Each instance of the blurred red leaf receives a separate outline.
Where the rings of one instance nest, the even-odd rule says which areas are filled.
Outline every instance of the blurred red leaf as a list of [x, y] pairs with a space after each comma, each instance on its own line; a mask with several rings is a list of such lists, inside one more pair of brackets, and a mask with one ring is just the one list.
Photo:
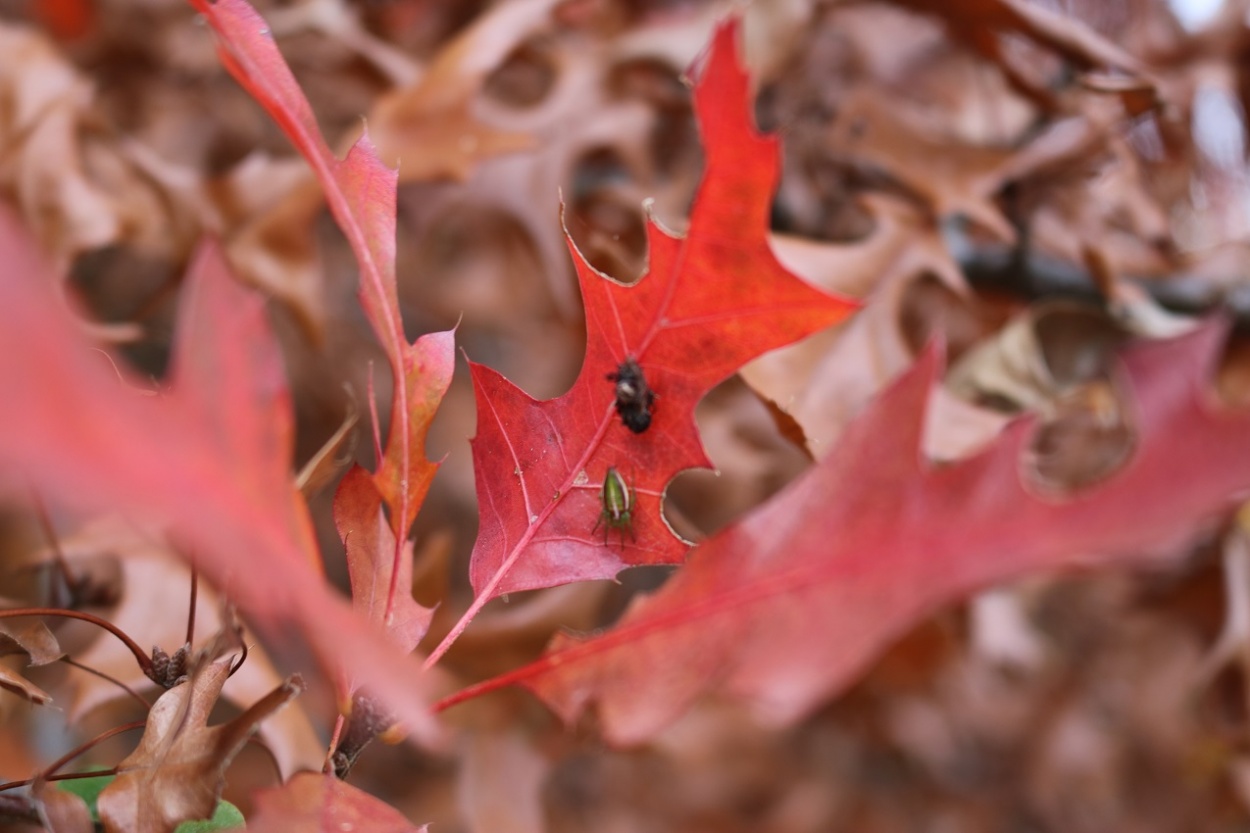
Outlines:
[[70, 41], [80, 38], [87, 34], [96, 23], [97, 10], [93, 0], [39, 0], [34, 5], [34, 12], [43, 25], [60, 39]]
[[370, 795], [334, 777], [315, 773], [301, 773], [282, 786], [259, 792], [256, 796], [257, 811], [248, 824], [248, 828], [269, 833], [340, 833], [344, 831], [367, 831], [371, 833], [425, 833], [427, 826], [415, 826], [393, 808]]
[[764, 720], [790, 723], [850, 683], [878, 651], [927, 613], [985, 586], [1035, 571], [1078, 565], [1148, 563], [1250, 486], [1250, 413], [1221, 410], [1204, 387], [1224, 328], [1210, 325], [1175, 341], [1145, 344], [1128, 353], [1123, 364], [1137, 436], [1137, 449], [1127, 464], [1100, 484], [1068, 499], [1035, 494], [1021, 478], [1022, 459], [1034, 429], [1031, 420], [1016, 421], [985, 452], [946, 467], [927, 466], [920, 452], [926, 401], [940, 363], [933, 349], [850, 424], [832, 454], [757, 512], [698, 547], [684, 568], [661, 590], [635, 604], [614, 630], [586, 642], [558, 636], [544, 659], [449, 698], [444, 706], [510, 682], [532, 689], [567, 721], [595, 703], [607, 736], [618, 742], [640, 742], [681, 714], [698, 695], [712, 690], [749, 701]]
[[198, 568], [268, 637], [305, 637], [327, 669], [344, 665], [412, 726], [433, 732], [431, 719], [419, 701], [424, 679], [357, 618], [323, 580], [302, 501], [290, 476], [291, 412], [279, 348], [266, 320], [263, 299], [233, 282], [216, 246], [204, 246], [190, 269], [176, 334], [169, 392], [154, 397], [135, 394], [102, 355], [85, 342], [79, 325], [51, 294], [52, 281], [31, 242], [7, 212], [0, 212], [0, 249], [9, 271], [0, 284], [0, 375], [16, 394], [0, 412], [0, 470], [12, 479], [3, 483], [16, 489], [32, 487], [46, 497], [83, 509], [120, 508], [169, 525]]
[[[678, 237], [649, 221], [650, 269], [636, 285], [623, 285], [597, 273], [573, 250], [587, 315], [587, 350], [581, 373], [570, 391], [557, 399], [538, 402], [486, 366], [472, 365], [479, 417], [473, 448], [481, 525], [470, 568], [476, 602], [431, 658], [436, 659], [483, 603], [504, 593], [611, 576], [632, 565], [677, 563], [688, 547], [670, 531], [659, 510], [667, 482], [682, 469], [709, 465], [692, 416], [695, 404], [712, 387], [751, 358], [837, 322], [853, 310], [853, 302], [829, 296], [797, 279], [776, 260], [765, 237], [779, 164], [776, 138], [759, 136], [751, 123], [748, 78], [735, 53], [738, 24], [720, 25], [695, 94], [695, 108], [706, 142], [707, 164], [686, 237]], [[639, 435], [627, 429], [614, 411], [615, 387], [607, 378], [628, 357], [636, 358], [656, 396], [651, 427]], [[631, 528], [607, 545], [593, 530], [601, 511], [601, 485], [610, 465], [618, 469], [636, 493]]]

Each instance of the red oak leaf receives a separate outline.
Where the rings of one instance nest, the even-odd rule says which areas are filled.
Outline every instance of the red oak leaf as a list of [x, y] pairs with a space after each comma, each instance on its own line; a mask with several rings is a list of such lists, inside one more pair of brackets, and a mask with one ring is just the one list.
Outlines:
[[[650, 270], [636, 285], [623, 285], [597, 273], [573, 250], [586, 311], [587, 349], [582, 371], [569, 393], [551, 401], [536, 401], [486, 366], [472, 365], [479, 415], [473, 450], [482, 527], [470, 562], [475, 604], [430, 659], [435, 660], [485, 601], [504, 593], [612, 576], [627, 566], [678, 563], [688, 547], [670, 531], [659, 511], [667, 482], [682, 469], [709, 465], [693, 420], [694, 405], [708, 390], [752, 358], [837, 322], [853, 309], [853, 302], [829, 296], [797, 279], [776, 260], [766, 240], [771, 200], [779, 169], [777, 140], [757, 134], [751, 122], [748, 77], [735, 55], [736, 21], [719, 26], [694, 96], [695, 110], [705, 139], [707, 163], [685, 238], [648, 223]], [[628, 358], [636, 359], [655, 398], [650, 428], [634, 434], [615, 412], [615, 385], [608, 377]], [[593, 529], [603, 510], [600, 490], [610, 466], [619, 470], [634, 495], [630, 524], [607, 537]]]
[[233, 281], [216, 246], [205, 246], [191, 266], [177, 325], [169, 391], [158, 396], [140, 396], [84, 338], [81, 326], [52, 295], [53, 279], [10, 213], [0, 210], [0, 249], [8, 271], [0, 284], [0, 378], [14, 394], [0, 411], [0, 484], [21, 495], [30, 486], [49, 499], [86, 510], [120, 509], [167, 526], [198, 568], [266, 637], [304, 637], [327, 669], [344, 665], [391, 709], [429, 737], [435, 726], [419, 700], [424, 678], [366, 625], [323, 580], [304, 505], [291, 477], [292, 413], [279, 347], [266, 319], [263, 299]]
[[528, 687], [568, 721], [594, 703], [608, 738], [621, 743], [643, 741], [682, 713], [696, 697], [710, 690], [749, 702], [763, 719], [781, 723], [797, 720], [851, 682], [876, 653], [923, 616], [980, 588], [1036, 571], [1079, 565], [1146, 564], [1250, 487], [1250, 411], [1231, 412], [1215, 406], [1205, 385], [1223, 328], [1211, 324], [1178, 340], [1142, 345], [1126, 355], [1122, 371], [1138, 445], [1127, 463], [1102, 483], [1066, 499], [1036, 494], [1021, 477], [1022, 459], [1034, 429], [1031, 420], [1015, 421], [990, 447], [975, 456], [941, 468], [926, 464], [920, 451], [926, 401], [940, 362], [932, 349], [852, 422], [830, 455], [755, 513], [702, 544], [668, 585], [636, 603], [611, 632], [585, 641], [558, 636], [542, 660], [448, 698], [442, 707], [512, 682]]
[[312, 167], [323, 188], [329, 208], [354, 251], [360, 270], [359, 300], [390, 362], [393, 385], [390, 431], [385, 450], [378, 448], [379, 470], [373, 475], [379, 495], [389, 508], [394, 544], [392, 559], [397, 564], [403, 558], [403, 543], [438, 466], [423, 457], [428, 424], [449, 386], [454, 362], [452, 332], [432, 333], [408, 344], [399, 310], [395, 277], [396, 171], [382, 164], [366, 132], [352, 147], [342, 161], [336, 158], [322, 138], [310, 105], [277, 48], [265, 20], [244, 0], [191, 0], [217, 33], [221, 60], [234, 77], [265, 108]]
[[368, 831], [372, 833], [424, 833], [428, 827], [414, 825], [396, 810], [378, 799], [332, 776], [313, 773], [301, 773], [280, 787], [262, 791], [256, 794], [257, 813], [249, 820], [248, 828], [269, 833], [340, 833], [344, 831]]

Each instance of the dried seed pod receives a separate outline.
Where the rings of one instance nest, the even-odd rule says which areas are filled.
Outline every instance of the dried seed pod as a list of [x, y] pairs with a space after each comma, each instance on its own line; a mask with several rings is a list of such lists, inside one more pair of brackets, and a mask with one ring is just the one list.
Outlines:
[[652, 418], [651, 410], [657, 395], [649, 388], [641, 367], [632, 356], [622, 361], [615, 372], [605, 375], [608, 380], [615, 382], [615, 408], [625, 426], [634, 433], [641, 434], [650, 426]]

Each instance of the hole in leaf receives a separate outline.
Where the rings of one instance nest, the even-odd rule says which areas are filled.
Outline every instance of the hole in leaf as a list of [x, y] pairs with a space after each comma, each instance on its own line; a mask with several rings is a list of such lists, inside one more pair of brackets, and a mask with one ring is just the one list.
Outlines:
[[1054, 404], [1053, 415], [1039, 428], [1032, 445], [1030, 466], [1033, 482], [1047, 493], [1068, 493], [1092, 486], [1112, 474], [1130, 458], [1135, 440], [1125, 409], [1112, 385], [1104, 380], [1085, 384], [1058, 399]]

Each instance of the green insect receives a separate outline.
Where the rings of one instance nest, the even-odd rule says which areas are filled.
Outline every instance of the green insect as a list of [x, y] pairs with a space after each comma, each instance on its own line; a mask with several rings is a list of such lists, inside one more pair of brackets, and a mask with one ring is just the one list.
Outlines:
[[625, 532], [629, 533], [631, 540], [635, 540], [632, 523], [632, 513], [636, 497], [634, 489], [628, 485], [615, 467], [609, 466], [602, 486], [601, 495], [602, 509], [598, 520], [592, 530], [592, 535], [601, 526], [605, 526], [604, 543], [606, 547], [610, 530], [617, 529], [623, 546]]

